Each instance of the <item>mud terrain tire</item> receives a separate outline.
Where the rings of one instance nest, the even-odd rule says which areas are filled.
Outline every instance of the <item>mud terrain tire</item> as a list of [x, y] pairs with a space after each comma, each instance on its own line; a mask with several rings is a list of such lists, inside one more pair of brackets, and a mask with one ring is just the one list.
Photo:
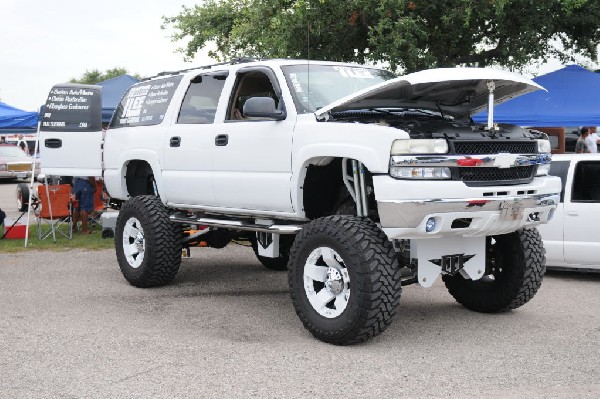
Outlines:
[[383, 232], [371, 220], [349, 216], [335, 215], [317, 219], [307, 224], [297, 236], [291, 249], [288, 273], [291, 298], [297, 314], [304, 325], [316, 338], [325, 342], [340, 345], [358, 343], [369, 339], [383, 332], [391, 322], [399, 304], [401, 293], [401, 285], [399, 268], [393, 247]]
[[135, 197], [125, 202], [118, 215], [115, 233], [115, 243], [117, 259], [122, 273], [126, 280], [134, 286], [143, 288], [160, 286], [168, 284], [176, 276], [181, 262], [182, 240], [182, 233], [180, 225], [169, 221], [167, 210], [158, 197], [149, 195]]
[[448, 290], [455, 300], [467, 308], [478, 312], [489, 313], [500, 312], [518, 308], [531, 300], [540, 287], [546, 270], [544, 250], [541, 237], [536, 229], [522, 229], [512, 233], [492, 237], [496, 241], [487, 247], [488, 264], [491, 260], [491, 273], [475, 281], [465, 279], [459, 274], [452, 276], [443, 276], [443, 280]]

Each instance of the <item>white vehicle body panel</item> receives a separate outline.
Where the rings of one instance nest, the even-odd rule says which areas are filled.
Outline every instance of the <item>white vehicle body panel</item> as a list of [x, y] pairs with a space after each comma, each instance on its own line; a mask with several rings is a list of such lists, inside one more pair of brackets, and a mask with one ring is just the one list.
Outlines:
[[294, 127], [293, 118], [289, 117], [283, 121], [231, 121], [215, 126], [215, 134], [228, 134], [228, 142], [227, 146], [213, 147], [214, 154], [213, 175], [216, 200], [219, 206], [226, 208], [241, 208], [253, 210], [268, 210], [280, 212], [292, 212], [292, 206], [290, 196], [291, 164], [292, 132]]
[[[60, 149], [54, 149], [46, 148], [43, 150], [43, 162], [41, 163], [42, 173], [47, 175], [84, 176], [102, 176], [102, 151], [101, 147], [103, 131], [96, 131], [94, 132], [61, 132], [60, 136], [63, 144]], [[57, 132], [40, 131], [40, 146], [44, 146], [45, 140], [58, 138]]]

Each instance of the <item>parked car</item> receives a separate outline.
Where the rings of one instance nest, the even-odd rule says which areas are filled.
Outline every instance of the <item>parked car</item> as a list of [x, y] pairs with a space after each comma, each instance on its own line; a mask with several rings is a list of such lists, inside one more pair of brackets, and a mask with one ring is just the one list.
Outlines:
[[30, 177], [32, 172], [32, 164], [35, 164], [34, 173], [36, 177], [40, 170], [39, 161], [34, 160], [34, 158], [24, 153], [18, 146], [10, 144], [0, 144], [0, 179], [22, 179]]
[[600, 272], [600, 241], [598, 237], [598, 227], [600, 223], [600, 154], [558, 154], [553, 156], [549, 174], [562, 178], [562, 190], [559, 204], [550, 223], [538, 226], [546, 249], [547, 267], [551, 269], [574, 269]]

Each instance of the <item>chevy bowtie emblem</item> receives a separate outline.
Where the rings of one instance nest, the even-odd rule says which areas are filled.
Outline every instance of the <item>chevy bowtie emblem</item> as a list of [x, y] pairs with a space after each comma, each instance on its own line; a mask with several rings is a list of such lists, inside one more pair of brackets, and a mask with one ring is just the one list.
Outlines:
[[465, 263], [476, 255], [467, 255], [463, 254], [444, 255], [439, 259], [430, 259], [429, 261], [442, 268], [442, 272], [448, 274], [452, 275], [459, 271], [459, 270], [463, 268]]

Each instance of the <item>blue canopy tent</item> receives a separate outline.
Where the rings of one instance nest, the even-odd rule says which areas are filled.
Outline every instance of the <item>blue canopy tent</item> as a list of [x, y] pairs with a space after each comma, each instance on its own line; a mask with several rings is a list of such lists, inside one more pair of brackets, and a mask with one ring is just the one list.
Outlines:
[[126, 74], [97, 83], [97, 85], [102, 86], [102, 123], [109, 123], [114, 112], [126, 90], [139, 81], [139, 80], [129, 75]]
[[[534, 81], [544, 87], [548, 91], [539, 90], [516, 98], [494, 107], [494, 122], [508, 123], [522, 126], [541, 127], [588, 126], [600, 126], [600, 74], [588, 70], [576, 65], [570, 65], [556, 71], [536, 77]], [[487, 123], [487, 111], [474, 115], [473, 119], [479, 123]]]
[[0, 128], [4, 129], [9, 128], [13, 130], [18, 129], [37, 128], [38, 118], [38, 113], [25, 111], [15, 108], [0, 101]]

